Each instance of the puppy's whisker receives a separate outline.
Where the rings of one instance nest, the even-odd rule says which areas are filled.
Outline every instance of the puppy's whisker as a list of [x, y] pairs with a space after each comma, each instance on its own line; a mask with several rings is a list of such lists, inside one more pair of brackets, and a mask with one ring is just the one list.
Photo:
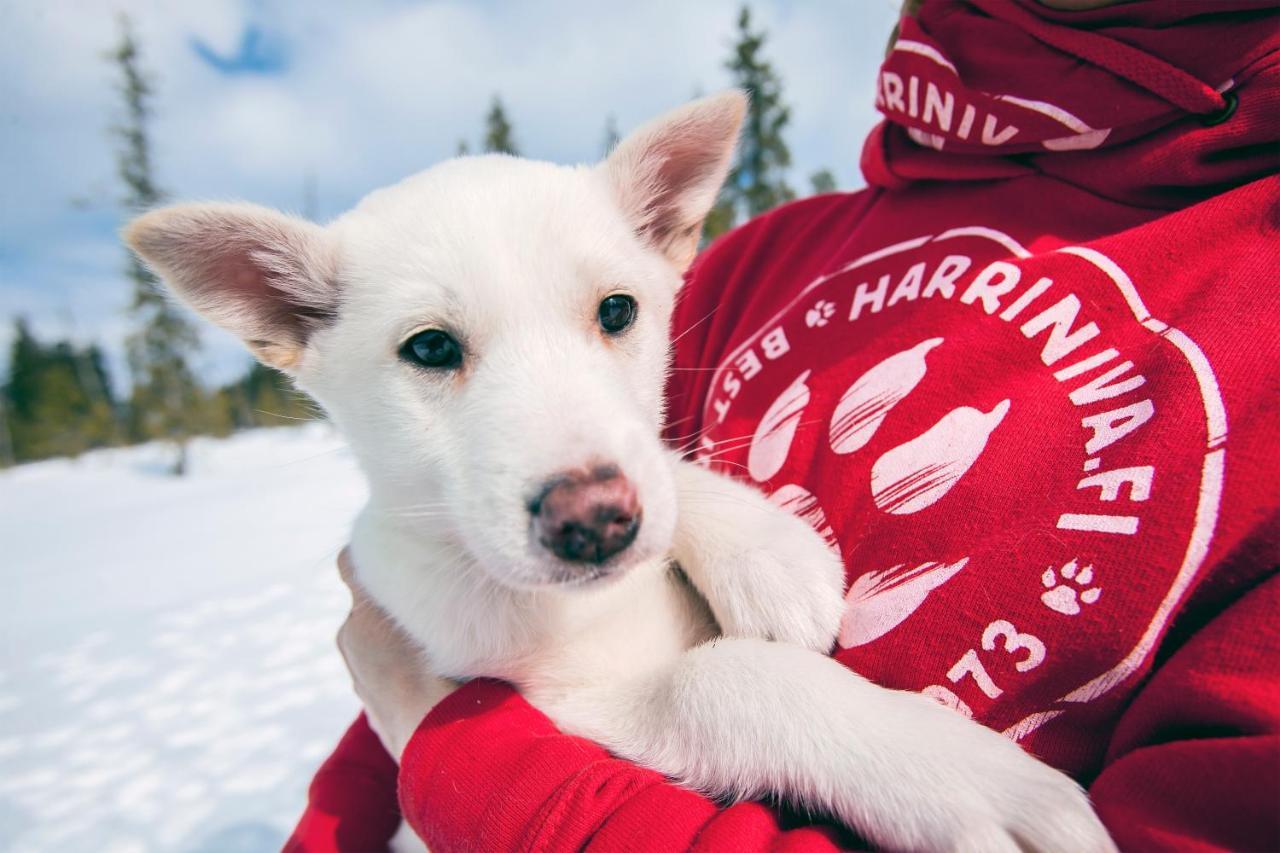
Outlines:
[[347, 449], [345, 445], [341, 445], [309, 456], [283, 462], [268, 467], [264, 470], [276, 470], [290, 466], [304, 463], [329, 456]]
[[387, 507], [381, 511], [390, 512], [411, 511], [433, 509], [448, 509], [453, 505], [448, 502], [426, 502], [419, 504], [413, 504], [398, 506]]
[[254, 413], [268, 416], [269, 417], [302, 422], [311, 422], [317, 419], [314, 417], [302, 417], [286, 415], [281, 413], [258, 409], [253, 409]]
[[705, 315], [700, 319], [692, 324], [672, 339], [670, 343], [672, 347], [685, 336], [691, 332], [697, 327], [709, 319], [718, 311], [720, 306], [716, 305]]
[[713, 460], [716, 465], [725, 465], [740, 469], [749, 473], [749, 469], [747, 465], [740, 463], [724, 459]]
[[[699, 451], [705, 448], [717, 448], [729, 443], [754, 438], [754, 432], [724, 438], [706, 445], [698, 444], [708, 430], [716, 425], [712, 424], [693, 434], [680, 446], [679, 450], [686, 450], [692, 445], [696, 445], [695, 451]], [[801, 423], [815, 423], [816, 419]]]
[[769, 515], [780, 511], [776, 505], [768, 504], [761, 505], [760, 503], [722, 492], [709, 491], [698, 495], [696, 491], [682, 490], [680, 498], [683, 503], [704, 504], [714, 506], [726, 501], [732, 502], [752, 510], [762, 515]]
[[717, 458], [726, 454], [734, 452], [750, 446], [754, 441], [754, 439], [741, 439], [736, 443], [726, 446], [716, 446], [714, 450], [710, 452], [706, 452], [701, 448], [696, 449], [689, 455], [695, 455], [704, 460]]
[[755, 433], [751, 432], [735, 436], [727, 437], [711, 443], [708, 446], [712, 448], [718, 447], [733, 442], [739, 442], [745, 439], [749, 440], [755, 438]]
[[722, 439], [709, 445], [704, 445], [700, 444], [702, 438], [709, 427], [701, 430], [691, 436], [678, 447], [677, 451], [681, 456], [686, 458], [691, 452], [695, 452], [707, 446], [714, 447], [730, 442], [753, 437], [754, 433]]
[[[756, 438], [754, 434], [720, 440], [707, 446], [699, 446], [685, 453], [683, 457], [697, 456], [702, 459], [716, 458], [718, 455], [740, 449], [753, 443]], [[797, 428], [818, 423], [822, 420], [815, 418], [798, 422]], [[708, 447], [715, 451], [711, 453], [704, 452], [704, 447]], [[731, 447], [724, 446], [736, 442]]]

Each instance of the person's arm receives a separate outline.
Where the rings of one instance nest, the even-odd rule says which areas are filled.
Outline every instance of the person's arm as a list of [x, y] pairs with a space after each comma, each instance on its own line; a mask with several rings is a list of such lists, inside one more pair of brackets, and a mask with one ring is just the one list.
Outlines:
[[352, 594], [352, 609], [337, 635], [337, 644], [351, 676], [354, 690], [365, 709], [312, 779], [305, 810], [283, 849], [288, 853], [343, 850], [385, 851], [401, 822], [396, 796], [398, 767], [396, 757], [427, 712], [457, 685], [428, 673], [413, 642], [366, 595], [356, 580], [348, 552], [344, 550], [337, 559], [340, 576]]
[[774, 809], [753, 802], [724, 807], [694, 792], [671, 783], [657, 773], [613, 757], [594, 742], [561, 734], [551, 721], [504, 684], [480, 679], [464, 686], [437, 705], [413, 735], [401, 757], [399, 800], [406, 819], [432, 850], [581, 849], [834, 851], [852, 842], [832, 828], [808, 827], [788, 830]]
[[1204, 626], [1160, 667], [1129, 706], [1116, 728], [1104, 769], [1089, 790], [1096, 809], [1121, 850], [1280, 850], [1280, 633], [1275, 620], [1280, 611], [1280, 576], [1273, 576]]
[[406, 819], [434, 851], [533, 847], [613, 849], [623, 847], [664, 850], [706, 849], [835, 850], [836, 829], [784, 829], [784, 820], [768, 807], [752, 803], [723, 807], [650, 771], [611, 757], [596, 743], [558, 733], [553, 723], [503, 683], [479, 679], [454, 690], [452, 683], [426, 675], [410, 640], [362, 593], [345, 552], [339, 566], [353, 596], [353, 611], [339, 634], [338, 643], [370, 720], [359, 719], [313, 781], [309, 805], [286, 850], [383, 850], [397, 826], [395, 753], [400, 753], [399, 796]]
[[396, 782], [397, 766], [369, 725], [363, 713], [349, 728], [330, 757], [320, 767], [309, 786], [307, 807], [283, 849], [284, 853], [315, 853], [338, 850], [380, 851], [386, 849], [401, 820], [396, 803]]
[[787, 830], [777, 812], [755, 802], [723, 807], [635, 765], [611, 757], [593, 743], [558, 733], [553, 724], [504, 684], [483, 680], [464, 685], [428, 716], [408, 744], [398, 778], [401, 808], [397, 808], [397, 766], [361, 714], [311, 782], [307, 807], [283, 849], [285, 853], [386, 850], [403, 814], [434, 851], [519, 848], [580, 849], [835, 851], [853, 846], [832, 828], [807, 827]]

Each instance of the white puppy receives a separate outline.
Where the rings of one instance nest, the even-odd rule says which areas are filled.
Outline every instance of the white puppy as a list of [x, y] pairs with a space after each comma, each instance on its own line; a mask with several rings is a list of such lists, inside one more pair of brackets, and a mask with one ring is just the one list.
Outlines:
[[566, 167], [496, 155], [453, 160], [369, 196], [326, 227], [247, 204], [180, 205], [145, 214], [128, 228], [127, 241], [191, 306], [242, 337], [261, 360], [285, 371], [318, 400], [347, 437], [370, 481], [371, 497], [354, 530], [352, 547], [360, 583], [424, 648], [435, 672], [458, 678], [489, 676], [509, 681], [561, 727], [715, 797], [778, 797], [798, 807], [827, 813], [884, 848], [1110, 850], [1109, 838], [1077, 785], [1007, 740], [920, 695], [878, 688], [827, 657], [841, 614], [842, 566], [814, 532], [752, 489], [684, 461], [660, 442], [672, 302], [728, 167], [747, 100], [733, 91], [684, 106], [633, 133], [599, 166]]

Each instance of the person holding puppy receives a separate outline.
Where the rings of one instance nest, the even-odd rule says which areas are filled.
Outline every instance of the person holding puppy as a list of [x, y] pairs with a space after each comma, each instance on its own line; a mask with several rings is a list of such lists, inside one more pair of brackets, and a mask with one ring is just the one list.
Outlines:
[[[1275, 273], [1280, 263], [1280, 30], [1275, 3], [1258, 0], [1127, 1], [929, 0], [911, 5], [876, 82], [875, 99], [886, 120], [868, 138], [861, 159], [869, 190], [799, 200], [751, 221], [711, 246], [692, 267], [672, 330], [680, 337], [669, 392], [669, 439], [712, 466], [744, 478], [812, 522], [845, 558], [849, 593], [835, 658], [885, 687], [923, 692], [1007, 736], [1080, 782], [1121, 849], [1272, 849], [1280, 847], [1280, 634], [1273, 621], [1280, 604], [1276, 429], [1280, 384]], [[421, 674], [408, 641], [352, 586], [355, 606], [338, 639], [366, 711], [321, 769], [288, 850], [384, 848], [403, 814], [433, 849], [829, 849], [858, 843], [843, 832], [753, 803], [717, 804], [561, 732], [508, 686], [482, 680], [459, 686]]]

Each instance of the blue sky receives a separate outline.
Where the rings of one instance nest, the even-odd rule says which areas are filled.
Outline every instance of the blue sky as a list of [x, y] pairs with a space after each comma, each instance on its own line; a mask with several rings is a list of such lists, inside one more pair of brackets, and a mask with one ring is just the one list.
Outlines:
[[[115, 237], [121, 221], [108, 126], [119, 117], [113, 72], [102, 57], [118, 37], [117, 13], [132, 16], [157, 90], [154, 141], [158, 179], [174, 199], [244, 199], [300, 212], [311, 194], [318, 219], [332, 218], [368, 192], [452, 155], [462, 137], [475, 141], [492, 94], [502, 94], [524, 154], [565, 163], [597, 159], [608, 114], [615, 115], [622, 132], [700, 92], [713, 92], [729, 82], [722, 65], [734, 28], [738, 0], [650, 0], [640, 3], [569, 0], [451, 2], [447, 0], [279, 3], [262, 0], [209, 0], [175, 3], [158, 0], [0, 0], [0, 348], [6, 351], [13, 314], [28, 315], [39, 333], [101, 342], [116, 362], [128, 324], [122, 250]], [[794, 117], [789, 134], [796, 187], [807, 187], [807, 175], [824, 165], [834, 169], [843, 188], [861, 186], [857, 165], [862, 138], [877, 119], [872, 105], [874, 75], [896, 13], [897, 0], [755, 0], [752, 10], [771, 35], [766, 51], [781, 74]], [[196, 364], [207, 379], [222, 380], [243, 370], [248, 358], [229, 337], [202, 325], [205, 347]]]

